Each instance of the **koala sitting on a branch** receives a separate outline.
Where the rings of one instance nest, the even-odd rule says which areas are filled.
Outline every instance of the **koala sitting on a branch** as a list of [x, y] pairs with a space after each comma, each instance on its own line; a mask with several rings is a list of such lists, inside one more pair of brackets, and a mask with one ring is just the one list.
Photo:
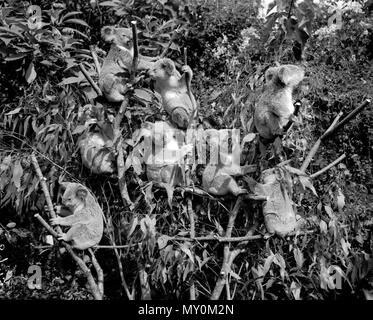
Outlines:
[[162, 99], [162, 103], [165, 110], [171, 117], [171, 121], [181, 129], [187, 129], [191, 123], [195, 116], [196, 108], [197, 108], [194, 96], [189, 92], [188, 87], [190, 88], [193, 73], [190, 67], [186, 65], [182, 67], [183, 75], [182, 75], [176, 70], [174, 62], [170, 59], [164, 58], [155, 62], [154, 66], [149, 72], [150, 77], [155, 81], [155, 91], [161, 95]]
[[301, 67], [293, 65], [283, 65], [276, 67], [272, 67], [267, 70], [265, 74], [266, 84], [264, 91], [261, 95], [258, 102], [255, 107], [254, 120], [255, 127], [258, 132], [260, 137], [268, 141], [272, 140], [278, 135], [283, 134], [283, 129], [292, 117], [294, 109], [292, 98], [293, 89], [304, 79], [304, 71]]
[[[124, 95], [127, 90], [126, 83], [126, 75], [131, 69], [134, 54], [133, 49], [132, 32], [130, 28], [116, 28], [112, 26], [104, 26], [101, 31], [101, 35], [104, 41], [112, 43], [110, 50], [103, 63], [98, 82], [101, 90], [108, 101], [113, 102], [120, 102], [124, 100]], [[155, 58], [139, 55], [139, 61], [137, 67], [138, 70], [148, 70], [153, 66]]]

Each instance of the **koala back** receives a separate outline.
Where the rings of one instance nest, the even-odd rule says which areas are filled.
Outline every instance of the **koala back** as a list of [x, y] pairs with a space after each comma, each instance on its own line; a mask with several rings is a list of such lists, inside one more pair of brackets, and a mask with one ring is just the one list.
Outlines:
[[115, 158], [113, 154], [109, 149], [105, 147], [107, 141], [102, 134], [98, 133], [88, 133], [81, 138], [78, 142], [78, 146], [80, 150], [82, 162], [85, 167], [89, 169], [94, 173], [98, 174], [107, 173], [113, 173], [115, 169]]
[[262, 174], [262, 179], [264, 183], [263, 188], [265, 194], [269, 199], [263, 203], [263, 211], [266, 227], [268, 232], [277, 234], [283, 236], [293, 231], [296, 227], [296, 215], [292, 205], [292, 201], [286, 188], [281, 186], [281, 182], [278, 178], [275, 171], [272, 169], [267, 169]]
[[102, 68], [100, 74], [100, 78], [101, 78], [108, 74], [115, 76], [117, 76], [125, 70], [129, 70], [131, 68], [132, 60], [132, 53], [127, 49], [123, 47], [119, 46], [115, 44], [112, 44], [109, 52], [103, 63]]

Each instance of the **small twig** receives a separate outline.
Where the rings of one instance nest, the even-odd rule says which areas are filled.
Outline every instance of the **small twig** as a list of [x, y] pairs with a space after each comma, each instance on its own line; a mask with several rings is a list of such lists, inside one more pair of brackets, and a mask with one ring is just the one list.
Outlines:
[[337, 159], [322, 169], [315, 173], [311, 175], [310, 176], [311, 179], [313, 179], [317, 177], [325, 172], [336, 165], [344, 159], [346, 158], [346, 155], [344, 154]]
[[341, 128], [346, 124], [349, 122], [359, 114], [363, 109], [369, 105], [371, 101], [370, 99], [366, 99], [360, 106], [356, 108], [352, 111], [341, 121], [331, 129], [324, 133], [324, 135], [319, 139], [323, 140], [331, 135]]
[[287, 18], [289, 19], [291, 16], [292, 9], [294, 1], [295, 0], [291, 0], [290, 6], [289, 9]]
[[98, 62], [98, 57], [94, 46], [92, 45], [90, 46], [90, 50], [96, 69], [97, 75], [99, 75], [101, 71], [101, 67], [99, 61]]
[[[315, 143], [309, 152], [307, 156], [300, 169], [301, 171], [305, 172], [311, 161], [314, 156], [319, 148], [321, 143], [321, 136]], [[330, 126], [325, 132], [324, 135], [328, 132], [333, 129], [334, 125], [335, 127], [337, 123], [342, 115], [342, 112], [340, 112], [334, 120], [332, 124]]]
[[131, 21], [132, 32], [133, 46], [133, 58], [131, 72], [131, 79], [130, 77], [131, 83], [135, 77], [136, 73], [136, 71], [139, 59], [138, 42], [137, 29], [137, 25], [136, 21]]
[[102, 92], [98, 86], [93, 80], [84, 67], [82, 63], [80, 63], [79, 66], [80, 69], [83, 74], [87, 80], [90, 84], [93, 89], [94, 89], [98, 96], [102, 96]]

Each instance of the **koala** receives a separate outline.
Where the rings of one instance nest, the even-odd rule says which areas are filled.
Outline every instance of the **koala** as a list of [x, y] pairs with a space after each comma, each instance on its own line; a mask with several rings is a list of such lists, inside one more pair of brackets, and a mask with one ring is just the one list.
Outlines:
[[[242, 194], [248, 193], [248, 191], [239, 186], [235, 179], [231, 176], [236, 174], [239, 169], [234, 167], [232, 156], [220, 151], [219, 148], [222, 144], [219, 137], [219, 131], [215, 129], [205, 130], [205, 136], [210, 138], [209, 142], [210, 148], [210, 161], [205, 168], [202, 175], [202, 186], [205, 191], [213, 195], [220, 196], [231, 194], [235, 196]], [[228, 136], [226, 136], [226, 142], [228, 142]]]
[[265, 74], [266, 84], [264, 91], [261, 95], [255, 107], [254, 118], [254, 125], [261, 138], [268, 141], [273, 140], [277, 135], [281, 135], [283, 133], [283, 129], [289, 121], [294, 112], [294, 107], [292, 101], [292, 94], [294, 87], [298, 85], [304, 78], [304, 71], [301, 67], [293, 65], [281, 65], [283, 66], [273, 67], [268, 69]]
[[97, 174], [109, 173], [110, 174], [114, 173], [116, 167], [115, 162], [115, 157], [112, 151], [108, 147], [112, 141], [101, 133], [99, 132], [89, 132], [80, 137], [78, 141], [78, 145], [80, 152], [83, 165], [94, 173]]
[[[154, 89], [161, 95], [163, 107], [171, 118], [172, 123], [179, 127], [181, 129], [187, 129], [195, 116], [196, 108], [196, 102], [194, 96], [189, 92], [188, 94], [188, 85], [190, 89], [193, 73], [190, 67], [186, 65], [182, 67], [183, 74], [182, 77], [178, 71], [177, 72], [174, 62], [170, 59], [164, 58], [156, 61], [149, 73], [150, 78], [154, 80]], [[186, 78], [188, 74], [188, 79]]]
[[276, 234], [283, 237], [299, 228], [304, 222], [298, 219], [293, 208], [293, 203], [291, 197], [292, 186], [287, 183], [289, 182], [282, 183], [283, 177], [281, 171], [275, 168], [271, 168], [263, 171], [261, 176], [262, 184], [249, 177], [245, 177], [245, 179], [251, 189], [255, 194], [268, 197], [267, 199], [263, 204], [263, 209], [264, 219], [267, 231], [271, 234]]
[[150, 138], [145, 150], [146, 172], [148, 180], [154, 181], [161, 184], [165, 183], [171, 186], [181, 186], [185, 184], [185, 170], [184, 157], [192, 151], [193, 146], [184, 144], [185, 134], [166, 122], [158, 121], [153, 124], [149, 124], [147, 130], [149, 130], [147, 136]]
[[60, 184], [65, 188], [62, 198], [62, 203], [73, 213], [65, 217], [61, 217], [51, 218], [51, 225], [71, 226], [67, 233], [59, 234], [58, 240], [59, 239], [67, 242], [72, 241], [72, 247], [79, 250], [84, 250], [98, 244], [102, 238], [103, 230], [103, 212], [96, 200], [89, 190], [81, 184], [66, 182]]
[[[120, 102], [124, 100], [124, 94], [126, 91], [126, 76], [131, 68], [133, 59], [133, 55], [132, 32], [130, 28], [117, 28], [110, 26], [104, 26], [101, 31], [101, 35], [104, 41], [112, 43], [110, 50], [103, 63], [99, 77], [98, 83], [101, 90], [108, 101], [113, 102]], [[139, 62], [137, 66], [137, 70], [147, 70], [153, 67], [155, 58], [147, 57], [139, 55]]]

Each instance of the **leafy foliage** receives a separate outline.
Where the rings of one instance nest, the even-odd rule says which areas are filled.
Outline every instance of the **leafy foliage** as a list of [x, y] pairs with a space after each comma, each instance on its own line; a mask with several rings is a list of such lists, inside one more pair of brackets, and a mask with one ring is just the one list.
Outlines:
[[[300, 167], [311, 147], [341, 110], [345, 115], [371, 94], [373, 77], [371, 65], [373, 21], [361, 1], [350, 1], [342, 9], [342, 27], [328, 26], [327, 19], [338, 11], [338, 1], [326, 1], [318, 5], [311, 1], [276, 1], [269, 7], [267, 16], [262, 14], [261, 2], [235, 1], [117, 1], [71, 1], [61, 2], [37, 1], [42, 10], [42, 25], [33, 25], [28, 2], [6, 1], [0, 12], [0, 138], [0, 296], [8, 298], [90, 298], [80, 284], [82, 278], [55, 248], [37, 249], [47, 233], [32, 219], [34, 212], [45, 216], [45, 199], [29, 159], [30, 153], [35, 151], [54, 203], [59, 201], [58, 184], [62, 179], [79, 181], [85, 184], [95, 193], [105, 213], [105, 235], [101, 244], [126, 246], [115, 250], [98, 249], [97, 257], [105, 274], [105, 293], [108, 298], [125, 297], [123, 279], [136, 288], [136, 298], [140, 298], [139, 272], [144, 269], [149, 276], [153, 298], [188, 299], [191, 284], [195, 285], [198, 299], [210, 297], [214, 289], [223, 260], [222, 244], [217, 241], [190, 241], [191, 215], [194, 215], [196, 237], [223, 237], [235, 199], [193, 196], [189, 206], [187, 193], [177, 188], [172, 195], [146, 181], [144, 168], [139, 159], [142, 145], [136, 145], [136, 131], [144, 121], [164, 119], [159, 102], [141, 73], [136, 76], [119, 134], [113, 129], [118, 107], [103, 101], [89, 84], [78, 65], [82, 65], [96, 83], [98, 75], [91, 52], [96, 52], [101, 63], [107, 47], [100, 39], [100, 28], [111, 23], [127, 27], [132, 19], [138, 22], [140, 53], [158, 57], [169, 46], [167, 55], [183, 65], [182, 47], [188, 48], [188, 63], [194, 71], [193, 90], [200, 103], [200, 119], [208, 119], [216, 128], [241, 128], [248, 142], [253, 142], [247, 123], [263, 83], [265, 70], [276, 62], [295, 63], [300, 46], [307, 77], [297, 95], [302, 98], [302, 108], [296, 122], [283, 141], [283, 152], [293, 163], [283, 168], [287, 186], [292, 184], [294, 205], [312, 232], [284, 238], [271, 237], [249, 242], [234, 261], [228, 276], [230, 298], [238, 299], [332, 299], [344, 297], [364, 298], [363, 289], [372, 290], [372, 161], [371, 126], [373, 114], [369, 108], [322, 146], [309, 171], [316, 172], [345, 152], [347, 160], [316, 179], [310, 180], [295, 169]], [[114, 176], [95, 176], [82, 167], [76, 144], [78, 137], [96, 126], [109, 130], [113, 137], [112, 151], [123, 138], [126, 157], [125, 177], [130, 205], [123, 205], [120, 185]], [[246, 236], [249, 230], [264, 235], [265, 229], [258, 202], [250, 201], [238, 214], [232, 237]], [[41, 292], [26, 289], [28, 262], [41, 265], [45, 275]], [[343, 277], [342, 289], [335, 288], [330, 267]], [[269, 165], [275, 160], [273, 150], [261, 150], [265, 155], [263, 165]], [[193, 183], [200, 185], [200, 166], [194, 166], [191, 176]], [[296, 17], [297, 24], [290, 26], [290, 16]], [[55, 266], [62, 259], [63, 268]]]

